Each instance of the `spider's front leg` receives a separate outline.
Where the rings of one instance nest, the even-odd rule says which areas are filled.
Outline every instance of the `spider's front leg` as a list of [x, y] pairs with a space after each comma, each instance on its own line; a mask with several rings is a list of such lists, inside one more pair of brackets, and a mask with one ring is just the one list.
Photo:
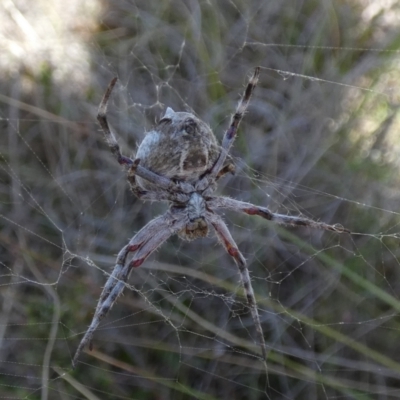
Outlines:
[[232, 117], [230, 125], [223, 138], [221, 149], [219, 156], [216, 162], [210, 171], [205, 177], [205, 179], [213, 180], [216, 179], [222, 169], [230, 149], [235, 139], [239, 125], [247, 108], [252, 94], [258, 82], [259, 77], [260, 73], [260, 67], [256, 67], [253, 74], [248, 83], [236, 110]]
[[[98, 327], [101, 321], [107, 314], [123, 290], [129, 277], [132, 268], [140, 266], [154, 250], [155, 250], [166, 240], [172, 235], [181, 230], [185, 224], [181, 221], [174, 219], [168, 212], [162, 216], [157, 218], [150, 222], [136, 234], [120, 252], [117, 257], [116, 265], [105, 286], [102, 292], [92, 321], [77, 349], [72, 362], [73, 367], [75, 367], [81, 352], [90, 343], [94, 333]], [[129, 263], [126, 262], [128, 255], [133, 252], [137, 252]]]
[[136, 171], [138, 166], [140, 162], [140, 159], [136, 159], [132, 162], [134, 163], [129, 167], [127, 177], [128, 182], [131, 190], [134, 194], [134, 195], [140, 199], [145, 200], [154, 200], [154, 193], [149, 192], [139, 187], [136, 181]]
[[107, 117], [107, 107], [109, 98], [114, 87], [118, 79], [119, 78], [115, 77], [111, 81], [105, 93], [99, 106], [97, 117], [99, 123], [104, 133], [106, 141], [109, 146], [111, 151], [121, 165], [130, 165], [134, 162], [129, 158], [122, 155], [119, 145], [115, 137], [108, 124]]
[[[107, 119], [107, 108], [109, 99], [113, 89], [117, 81], [117, 76], [111, 80], [111, 81], [107, 89], [99, 106], [97, 118], [102, 129], [107, 143], [112, 153], [116, 158], [119, 164], [125, 166], [129, 167], [130, 174], [132, 183], [134, 180], [134, 174], [156, 185], [161, 189], [168, 190], [166, 191], [176, 190], [176, 184], [171, 180], [165, 177], [159, 175], [139, 165], [140, 160], [134, 160], [121, 154], [120, 147], [114, 134], [110, 128]], [[144, 198], [144, 193], [133, 191], [139, 197]], [[179, 188], [184, 191], [190, 191], [190, 188], [187, 188], [183, 185]]]

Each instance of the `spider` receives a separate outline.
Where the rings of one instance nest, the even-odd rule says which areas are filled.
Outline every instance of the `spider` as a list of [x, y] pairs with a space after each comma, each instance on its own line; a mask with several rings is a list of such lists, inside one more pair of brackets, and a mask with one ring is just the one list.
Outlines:
[[206, 236], [211, 226], [219, 241], [237, 265], [244, 291], [256, 330], [263, 362], [266, 362], [267, 351], [256, 302], [246, 261], [231, 235], [224, 221], [216, 212], [222, 208], [250, 215], [256, 215], [275, 223], [292, 226], [303, 226], [341, 233], [349, 231], [338, 224], [330, 225], [298, 216], [292, 216], [274, 213], [267, 208], [226, 197], [213, 195], [219, 178], [234, 170], [228, 154], [237, 134], [237, 130], [259, 79], [260, 67], [256, 67], [241, 98], [220, 146], [209, 126], [189, 112], [175, 112], [169, 107], [155, 129], [147, 133], [139, 147], [135, 159], [123, 156], [116, 139], [108, 124], [106, 114], [108, 100], [118, 78], [111, 81], [100, 104], [97, 117], [111, 151], [119, 163], [127, 169], [127, 180], [134, 194], [142, 200], [165, 201], [170, 204], [167, 212], [149, 222], [121, 249], [117, 257], [116, 264], [103, 289], [92, 321], [77, 349], [71, 364], [75, 367], [80, 354], [87, 344], [91, 350], [93, 335], [102, 320], [107, 314], [123, 290], [133, 268], [140, 266], [154, 250], [174, 234], [187, 241]]

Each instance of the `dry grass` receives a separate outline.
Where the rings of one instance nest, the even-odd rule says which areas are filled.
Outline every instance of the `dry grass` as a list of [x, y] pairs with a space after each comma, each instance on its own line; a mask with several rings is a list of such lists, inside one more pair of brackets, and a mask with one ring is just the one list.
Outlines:
[[[331, 398], [390, 399], [400, 397], [399, 301], [398, 224], [398, 87], [397, 52], [400, 41], [396, 26], [400, 13], [397, 4], [357, 1], [246, 2], [242, 1], [92, 1], [84, 3], [34, 2], [6, 0], [0, 12], [6, 23], [0, 30], [2, 46], [0, 108], [2, 131], [0, 138], [1, 263], [0, 358], [0, 398], [202, 399], [281, 398], [312, 399]], [[351, 235], [337, 235], [298, 229], [285, 230], [256, 219], [229, 214], [225, 217], [249, 263], [259, 303], [266, 341], [270, 347], [269, 382], [256, 356], [255, 329], [242, 297], [234, 264], [212, 238], [184, 244], [175, 237], [131, 276], [130, 285], [94, 338], [95, 351], [85, 356], [75, 372], [70, 369], [71, 356], [90, 320], [100, 292], [117, 253], [131, 235], [165, 208], [159, 204], [144, 204], [129, 194], [123, 172], [109, 153], [95, 121], [96, 108], [111, 77], [121, 78], [109, 106], [110, 120], [126, 153], [131, 152], [167, 105], [177, 110], [192, 109], [212, 126], [220, 139], [248, 76], [256, 65], [263, 66], [261, 79], [234, 147], [238, 174], [221, 182], [220, 190], [229, 195], [268, 206], [275, 211], [301, 214], [331, 223], [340, 222], [355, 233]], [[320, 80], [278, 74], [277, 70], [309, 76]]]

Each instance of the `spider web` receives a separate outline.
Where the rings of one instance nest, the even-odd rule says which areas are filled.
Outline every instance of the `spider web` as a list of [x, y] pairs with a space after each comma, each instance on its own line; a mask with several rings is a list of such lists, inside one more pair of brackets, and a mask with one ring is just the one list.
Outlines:
[[[390, 399], [400, 397], [399, 303], [399, 238], [398, 143], [398, 32], [399, 6], [394, 2], [347, 1], [336, 4], [326, 1], [247, 3], [231, 1], [197, 3], [173, 0], [164, 4], [136, 1], [70, 3], [37, 1], [34, 7], [28, 1], [5, 1], [0, 11], [5, 23], [0, 32], [4, 56], [0, 60], [2, 73], [0, 157], [1, 211], [0, 399], [254, 398], [321, 399], [341, 398]], [[224, 218], [249, 266], [268, 350], [268, 375], [260, 361], [255, 328], [244, 298], [235, 264], [212, 235], [191, 243], [172, 238], [133, 272], [124, 293], [96, 332], [92, 351], [83, 354], [76, 370], [71, 367], [72, 356], [91, 319], [102, 287], [122, 246], [146, 223], [167, 209], [164, 204], [140, 202], [130, 193], [123, 173], [105, 145], [95, 118], [98, 103], [110, 79], [117, 75], [120, 79], [109, 103], [109, 117], [124, 153], [129, 155], [165, 109], [192, 110], [210, 125], [220, 141], [251, 70], [258, 64], [262, 67], [261, 77], [232, 152], [237, 174], [222, 179], [217, 193], [269, 207], [273, 211], [341, 224], [352, 231], [351, 235], [276, 226], [257, 218], [226, 212]]]

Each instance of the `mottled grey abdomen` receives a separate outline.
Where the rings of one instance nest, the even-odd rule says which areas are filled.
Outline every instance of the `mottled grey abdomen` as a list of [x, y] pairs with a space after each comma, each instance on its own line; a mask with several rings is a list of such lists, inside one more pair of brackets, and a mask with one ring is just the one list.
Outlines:
[[[155, 129], [147, 133], [140, 145], [137, 152], [136, 157], [140, 159], [140, 164], [151, 171], [168, 178], [190, 182], [194, 182], [212, 166], [216, 160], [219, 150], [219, 146], [212, 131], [207, 124], [200, 120], [192, 114], [184, 112], [175, 112], [169, 108]], [[156, 190], [156, 186], [138, 177], [136, 179], [138, 185], [142, 188], [148, 190]]]

